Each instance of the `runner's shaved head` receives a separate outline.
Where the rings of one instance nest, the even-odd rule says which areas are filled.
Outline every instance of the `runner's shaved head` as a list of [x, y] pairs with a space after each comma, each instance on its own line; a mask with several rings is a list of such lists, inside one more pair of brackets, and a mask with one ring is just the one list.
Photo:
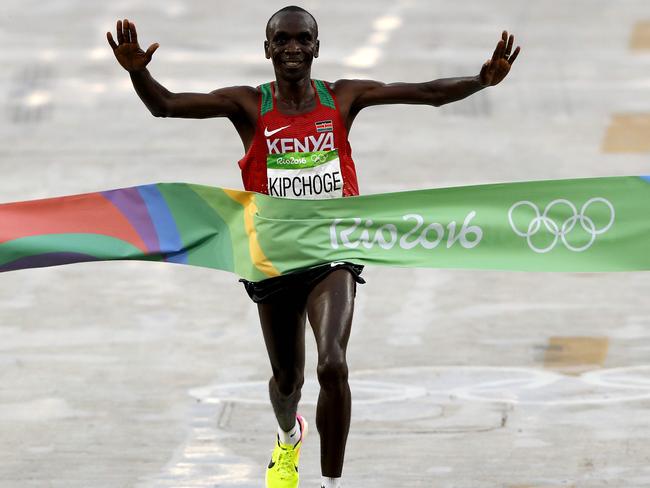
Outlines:
[[282, 15], [286, 13], [300, 13], [305, 15], [309, 17], [313, 23], [314, 36], [315, 40], [318, 36], [318, 26], [316, 21], [312, 14], [306, 10], [300, 7], [291, 5], [293, 6], [287, 6], [279, 10], [272, 15], [269, 19], [267, 23], [266, 30], [266, 34], [267, 40], [270, 40], [270, 30], [274, 19], [278, 16]]

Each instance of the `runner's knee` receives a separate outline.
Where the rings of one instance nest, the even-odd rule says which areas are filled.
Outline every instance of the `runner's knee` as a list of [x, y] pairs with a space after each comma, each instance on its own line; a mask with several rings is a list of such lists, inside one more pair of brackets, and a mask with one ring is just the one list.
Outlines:
[[343, 384], [347, 382], [348, 378], [348, 367], [344, 355], [340, 353], [340, 355], [329, 356], [318, 363], [317, 372], [319, 382], [321, 386], [329, 386]]

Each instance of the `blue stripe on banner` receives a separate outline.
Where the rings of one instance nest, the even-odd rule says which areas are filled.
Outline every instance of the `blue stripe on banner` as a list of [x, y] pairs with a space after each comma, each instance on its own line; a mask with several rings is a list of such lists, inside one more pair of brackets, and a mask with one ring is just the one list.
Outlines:
[[165, 261], [181, 264], [187, 264], [188, 260], [188, 256], [186, 251], [178, 252], [183, 249], [183, 245], [180, 234], [170, 210], [162, 195], [155, 184], [150, 185], [144, 185], [137, 187], [139, 192], [143, 199], [153, 222], [158, 236], [161, 251], [165, 256]]
[[647, 176], [641, 176], [639, 177], [650, 183], [650, 175], [645, 175]]

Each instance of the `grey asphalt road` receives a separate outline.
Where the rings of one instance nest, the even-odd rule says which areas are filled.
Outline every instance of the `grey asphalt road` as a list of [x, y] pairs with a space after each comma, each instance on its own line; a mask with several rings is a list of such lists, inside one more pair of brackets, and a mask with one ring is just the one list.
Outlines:
[[[571, 274], [417, 270], [367, 268], [359, 293], [349, 353], [354, 413], [344, 473], [344, 487], [537, 488], [650, 487], [650, 277], [647, 273]], [[276, 427], [264, 388], [270, 372], [255, 310], [234, 275], [189, 267], [132, 262], [83, 264], [0, 275], [0, 487], [110, 488], [261, 487]], [[351, 137], [362, 193], [508, 181], [650, 173], [650, 3], [645, 0], [494, 1], [384, 0], [350, 2], [310, 0], [303, 3], [319, 20], [322, 48], [313, 76], [329, 80], [351, 77], [407, 82], [476, 74], [493, 49], [503, 28], [513, 32], [524, 51], [503, 84], [442, 109], [401, 106], [368, 109], [357, 118]], [[273, 75], [262, 51], [263, 29], [269, 15], [284, 4], [278, 2], [190, 1], [4, 0], [0, 6], [0, 202], [95, 191], [161, 181], [187, 181], [239, 189], [241, 144], [227, 120], [160, 120], [149, 115], [112, 56], [104, 37], [120, 17], [135, 20], [142, 44], [161, 43], [149, 69], [171, 91], [207, 91], [230, 84], [260, 84]], [[319, 486], [318, 436], [309, 437], [302, 454], [302, 487]], [[316, 394], [314, 340], [308, 332], [307, 380], [301, 411], [313, 424]]]

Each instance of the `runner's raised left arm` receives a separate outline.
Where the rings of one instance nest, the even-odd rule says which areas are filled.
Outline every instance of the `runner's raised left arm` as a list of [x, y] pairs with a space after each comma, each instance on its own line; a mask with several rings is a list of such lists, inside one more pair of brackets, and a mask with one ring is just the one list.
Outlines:
[[521, 50], [518, 45], [513, 53], [514, 37], [503, 30], [502, 36], [497, 45], [491, 58], [484, 63], [479, 74], [475, 76], [440, 79], [422, 83], [392, 83], [388, 84], [376, 81], [366, 80], [342, 80], [335, 83], [334, 90], [341, 99], [349, 98], [349, 114], [354, 115], [360, 110], [369, 106], [385, 104], [423, 104], [437, 106], [460, 100], [484, 88], [498, 84], [507, 76], [513, 63]]

